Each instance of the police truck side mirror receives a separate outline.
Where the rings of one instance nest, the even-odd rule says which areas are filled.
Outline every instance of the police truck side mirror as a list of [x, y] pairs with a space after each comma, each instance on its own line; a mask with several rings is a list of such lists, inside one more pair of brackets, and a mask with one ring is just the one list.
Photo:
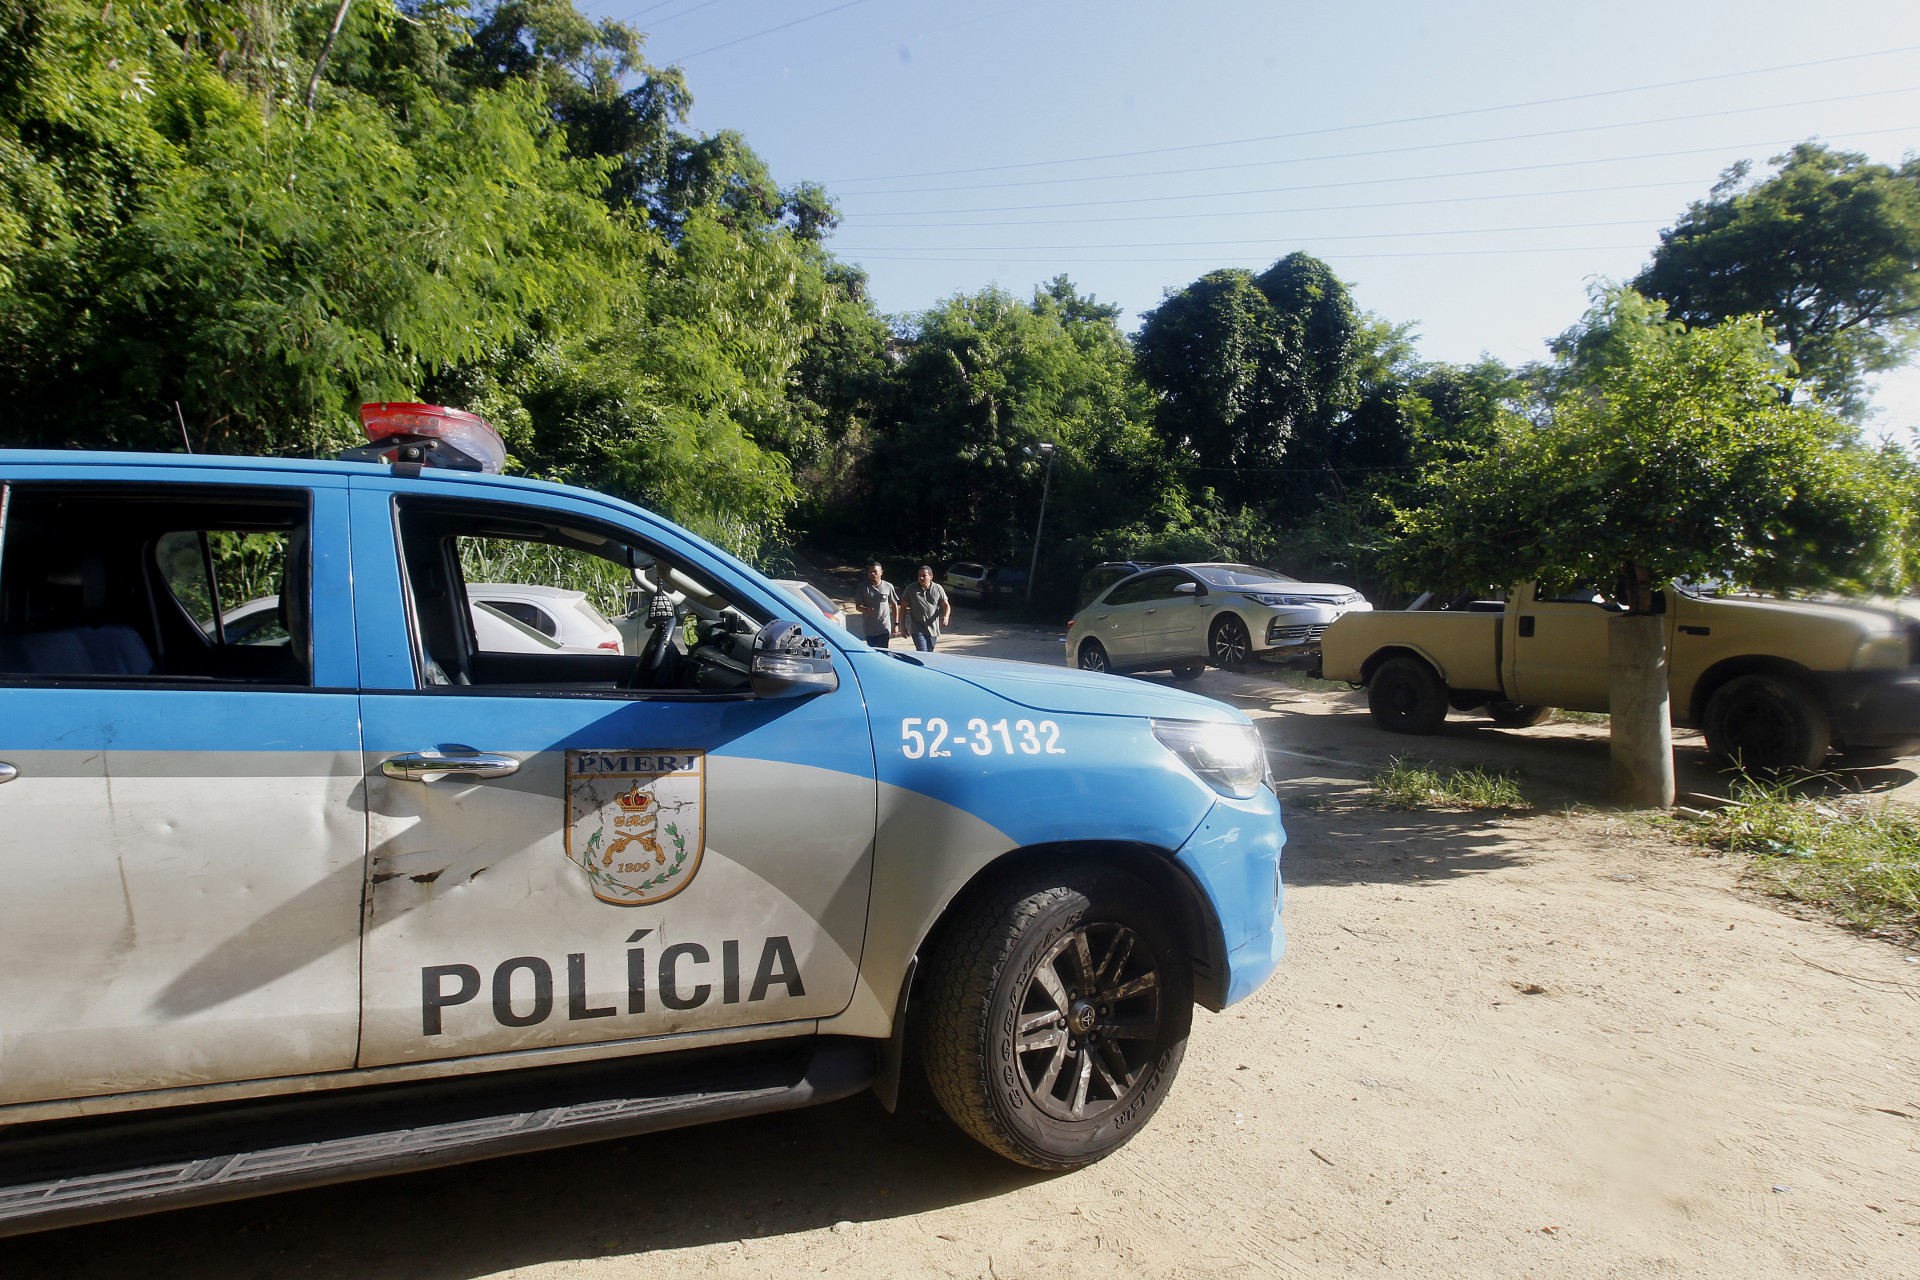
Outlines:
[[766, 698], [804, 696], [833, 691], [838, 688], [839, 680], [831, 658], [831, 651], [824, 640], [809, 634], [799, 623], [791, 619], [776, 619], [760, 629], [755, 635], [750, 662], [750, 684], [755, 695]]

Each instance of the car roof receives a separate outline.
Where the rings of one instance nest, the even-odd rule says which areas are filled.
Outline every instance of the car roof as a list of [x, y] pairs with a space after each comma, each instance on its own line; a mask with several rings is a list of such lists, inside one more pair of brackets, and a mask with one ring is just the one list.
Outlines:
[[391, 479], [402, 485], [417, 483], [424, 487], [443, 485], [467, 485], [578, 498], [583, 496], [658, 519], [653, 513], [599, 491], [518, 476], [510, 476], [442, 467], [424, 467], [416, 474], [402, 473], [384, 464], [290, 457], [266, 457], [250, 455], [153, 453], [94, 450], [34, 450], [0, 449], [0, 465], [42, 466], [79, 471], [136, 468], [179, 472], [188, 477], [197, 472], [256, 472], [266, 475], [312, 474], [344, 478]]

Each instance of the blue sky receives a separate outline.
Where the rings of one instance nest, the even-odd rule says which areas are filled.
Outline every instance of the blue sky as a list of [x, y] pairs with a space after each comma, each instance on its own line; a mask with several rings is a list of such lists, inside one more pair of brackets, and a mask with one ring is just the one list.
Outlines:
[[[1352, 287], [1358, 305], [1395, 321], [1415, 321], [1424, 357], [1465, 362], [1485, 352], [1513, 364], [1544, 356], [1544, 342], [1580, 317], [1590, 281], [1631, 277], [1665, 228], [1733, 162], [1765, 159], [1810, 136], [1890, 164], [1920, 150], [1920, 5], [1910, 0], [1697, 0], [1693, 3], [1523, 4], [1092, 0], [585, 0], [588, 13], [621, 18], [649, 32], [649, 59], [684, 66], [695, 99], [694, 128], [740, 130], [782, 183], [821, 181], [845, 213], [831, 248], [868, 269], [879, 308], [900, 315], [994, 282], [1022, 296], [1056, 273], [1124, 311], [1128, 329], [1166, 293], [1219, 266], [1263, 267], [1297, 249], [1325, 258]], [[1877, 428], [1920, 426], [1920, 366], [1882, 382]]]

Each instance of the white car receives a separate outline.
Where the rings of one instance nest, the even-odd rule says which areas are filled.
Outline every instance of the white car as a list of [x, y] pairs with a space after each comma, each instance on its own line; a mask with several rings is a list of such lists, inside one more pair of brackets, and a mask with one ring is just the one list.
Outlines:
[[467, 589], [470, 603], [486, 605], [557, 642], [561, 652], [588, 653], [622, 653], [626, 651], [621, 632], [589, 602], [584, 592], [551, 586], [527, 584], [469, 583]]
[[[497, 606], [474, 599], [469, 607], [477, 649], [484, 652], [519, 653], [550, 653], [566, 651], [561, 643]], [[269, 595], [246, 601], [225, 613], [222, 620], [226, 644], [233, 645], [284, 646], [290, 642], [280, 611], [278, 595]], [[200, 626], [210, 637], [213, 633], [212, 624], [209, 620]]]
[[968, 594], [978, 601], [983, 601], [986, 594], [986, 581], [990, 571], [987, 566], [974, 562], [955, 562], [949, 566], [940, 580], [945, 590], [952, 596]]
[[1314, 656], [1327, 625], [1347, 612], [1372, 610], [1362, 594], [1341, 584], [1303, 582], [1273, 570], [1233, 563], [1193, 563], [1162, 566], [1136, 573], [1111, 586], [1069, 621], [1065, 657], [1067, 664], [1094, 671], [1171, 670], [1178, 680], [1197, 677], [1207, 664], [1234, 670], [1254, 659], [1272, 660]]
[[816, 611], [830, 624], [845, 628], [844, 614], [839, 605], [824, 593], [810, 583], [795, 579], [774, 579], [774, 583]]

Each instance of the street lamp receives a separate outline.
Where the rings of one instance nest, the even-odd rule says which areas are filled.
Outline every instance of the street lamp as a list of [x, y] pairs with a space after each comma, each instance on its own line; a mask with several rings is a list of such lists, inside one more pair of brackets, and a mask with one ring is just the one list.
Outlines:
[[[1036, 527], [1025, 597], [1026, 603], [1030, 606], [1035, 576], [1037, 572], [1037, 561], [1050, 485], [1051, 469], [1057, 449], [1056, 444], [1044, 442], [1037, 445], [1037, 452], [1047, 460], [1043, 482], [1043, 492]], [[1027, 456], [1035, 456], [1036, 448], [1023, 448]]]

